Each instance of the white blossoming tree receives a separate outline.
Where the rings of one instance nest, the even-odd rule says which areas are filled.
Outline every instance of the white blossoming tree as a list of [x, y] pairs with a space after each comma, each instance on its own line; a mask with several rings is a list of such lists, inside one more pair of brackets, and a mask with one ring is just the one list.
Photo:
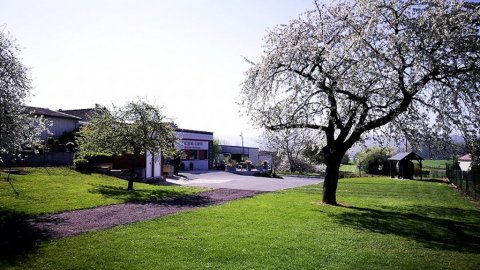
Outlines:
[[266, 149], [277, 153], [288, 161], [289, 169], [292, 172], [298, 171], [299, 162], [303, 157], [303, 151], [307, 148], [308, 142], [312, 139], [312, 135], [310, 131], [304, 129], [292, 128], [293, 129], [270, 130], [266, 130], [262, 135], [262, 146]]
[[447, 137], [454, 133], [461, 133], [476, 138], [479, 129], [480, 95], [479, 87], [480, 71], [479, 5], [455, 0], [358, 0], [337, 2], [333, 5], [326, 6], [315, 3], [316, 8], [285, 24], [270, 30], [265, 39], [264, 53], [258, 63], [250, 62], [253, 66], [247, 71], [241, 94], [243, 107], [257, 125], [273, 130], [289, 128], [303, 128], [317, 130], [324, 140], [323, 152], [327, 166], [323, 192], [323, 202], [327, 204], [337, 204], [336, 194], [341, 158], [354, 144], [378, 132], [393, 136], [406, 134], [414, 138], [424, 136]]
[[0, 30], [0, 163], [3, 163], [1, 156], [17, 157], [25, 147], [31, 147], [36, 143], [40, 141], [40, 133], [46, 129], [46, 122], [41, 118], [34, 117], [31, 112], [27, 111], [24, 106], [25, 100], [30, 93], [31, 82], [28, 76], [28, 69], [22, 65], [18, 56], [18, 49], [15, 43], [8, 33]]

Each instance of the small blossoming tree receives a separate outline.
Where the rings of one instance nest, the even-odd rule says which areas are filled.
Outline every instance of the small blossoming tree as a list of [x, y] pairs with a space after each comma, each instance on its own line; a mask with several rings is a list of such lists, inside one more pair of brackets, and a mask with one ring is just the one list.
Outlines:
[[130, 154], [131, 158], [130, 163], [130, 176], [127, 189], [132, 191], [135, 172], [135, 165], [140, 155], [145, 154], [147, 151], [157, 155], [162, 153], [166, 156], [170, 156], [175, 152], [174, 145], [176, 139], [173, 124], [169, 122], [161, 110], [157, 107], [142, 100], [128, 102], [125, 106], [109, 108], [98, 106], [91, 117], [92, 122], [82, 127], [78, 135], [77, 140], [80, 149], [80, 153], [91, 152], [100, 152], [119, 155], [126, 154]]

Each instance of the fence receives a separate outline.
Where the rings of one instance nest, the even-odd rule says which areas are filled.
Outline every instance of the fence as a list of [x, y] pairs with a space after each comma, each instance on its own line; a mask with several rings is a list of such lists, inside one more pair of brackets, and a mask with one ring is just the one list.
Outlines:
[[428, 177], [431, 178], [447, 178], [446, 170], [443, 168], [430, 168], [428, 167], [423, 170], [428, 172]]
[[22, 166], [20, 167], [29, 166], [43, 166], [47, 165], [52, 166], [69, 166], [73, 164], [73, 160], [74, 154], [73, 152], [47, 152], [44, 154], [31, 154], [27, 156], [23, 159], [14, 160], [7, 156], [2, 156], [3, 162], [2, 166]]
[[418, 164], [415, 168], [415, 172], [414, 177], [416, 178], [420, 178], [420, 173], [422, 173], [423, 178], [426, 179], [432, 178], [443, 179], [447, 178], [447, 175], [445, 167], [423, 167], [421, 172], [419, 167]]
[[447, 166], [447, 177], [451, 183], [455, 185], [466, 194], [476, 200], [480, 200], [480, 174], [475, 174], [469, 171], [468, 172], [459, 170], [460, 169], [455, 169], [451, 166]]

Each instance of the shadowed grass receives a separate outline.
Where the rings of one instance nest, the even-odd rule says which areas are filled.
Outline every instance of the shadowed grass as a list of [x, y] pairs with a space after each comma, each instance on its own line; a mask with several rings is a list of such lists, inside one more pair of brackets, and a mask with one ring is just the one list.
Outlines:
[[3, 260], [12, 265], [17, 257], [27, 254], [35, 249], [41, 241], [47, 238], [46, 232], [33, 227], [29, 220], [32, 216], [24, 213], [0, 207], [0, 262]]
[[342, 180], [339, 184], [339, 201], [348, 207], [327, 206], [320, 204], [322, 185], [315, 185], [262, 195], [229, 203], [221, 206], [210, 207], [153, 220], [45, 243], [34, 254], [17, 261], [14, 268], [25, 269], [192, 269], [477, 269], [480, 264], [479, 235], [480, 214], [473, 205], [444, 183], [398, 180], [377, 177]]

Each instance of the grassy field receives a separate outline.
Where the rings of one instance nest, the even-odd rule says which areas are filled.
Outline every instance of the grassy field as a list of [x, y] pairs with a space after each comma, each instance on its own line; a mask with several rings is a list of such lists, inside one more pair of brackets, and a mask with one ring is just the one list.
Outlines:
[[432, 168], [441, 168], [445, 169], [445, 164], [451, 164], [452, 162], [452, 160], [423, 160], [422, 163], [423, 167]]
[[134, 183], [134, 192], [126, 191], [127, 182], [120, 179], [100, 174], [83, 174], [67, 168], [60, 168], [25, 168], [26, 175], [11, 175], [13, 186], [18, 193], [17, 195], [7, 181], [3, 181], [6, 177], [6, 173], [0, 173], [0, 211], [13, 211], [25, 214], [30, 214], [34, 215], [39, 214], [60, 212], [70, 210], [134, 201], [138, 201], [154, 199], [162, 197], [186, 194], [198, 191], [200, 189], [168, 186], [157, 186], [140, 183]]
[[44, 243], [30, 250], [28, 256], [19, 256], [10, 262], [13, 266], [4, 262], [3, 267], [15, 269], [348, 269], [477, 269], [480, 264], [480, 214], [473, 204], [459, 194], [445, 183], [438, 181], [409, 181], [378, 178], [343, 179], [339, 184], [338, 196], [344, 207], [333, 207], [320, 204], [322, 185], [316, 185], [262, 195], [225, 204], [107, 230]]
[[354, 174], [358, 174], [358, 169], [357, 165], [353, 164], [342, 164], [340, 167], [340, 171], [345, 172], [349, 172]]
[[[340, 167], [340, 171], [349, 173], [358, 174], [358, 169], [357, 165], [353, 164], [342, 164]], [[277, 171], [275, 172], [279, 175], [297, 175], [304, 176], [302, 175], [309, 176], [322, 176], [318, 173], [300, 172], [293, 172], [293, 173], [289, 171]]]
[[318, 173], [304, 172], [298, 172], [282, 171], [276, 171], [275, 173], [278, 175], [282, 176], [283, 175], [290, 175], [307, 176], [322, 176]]

